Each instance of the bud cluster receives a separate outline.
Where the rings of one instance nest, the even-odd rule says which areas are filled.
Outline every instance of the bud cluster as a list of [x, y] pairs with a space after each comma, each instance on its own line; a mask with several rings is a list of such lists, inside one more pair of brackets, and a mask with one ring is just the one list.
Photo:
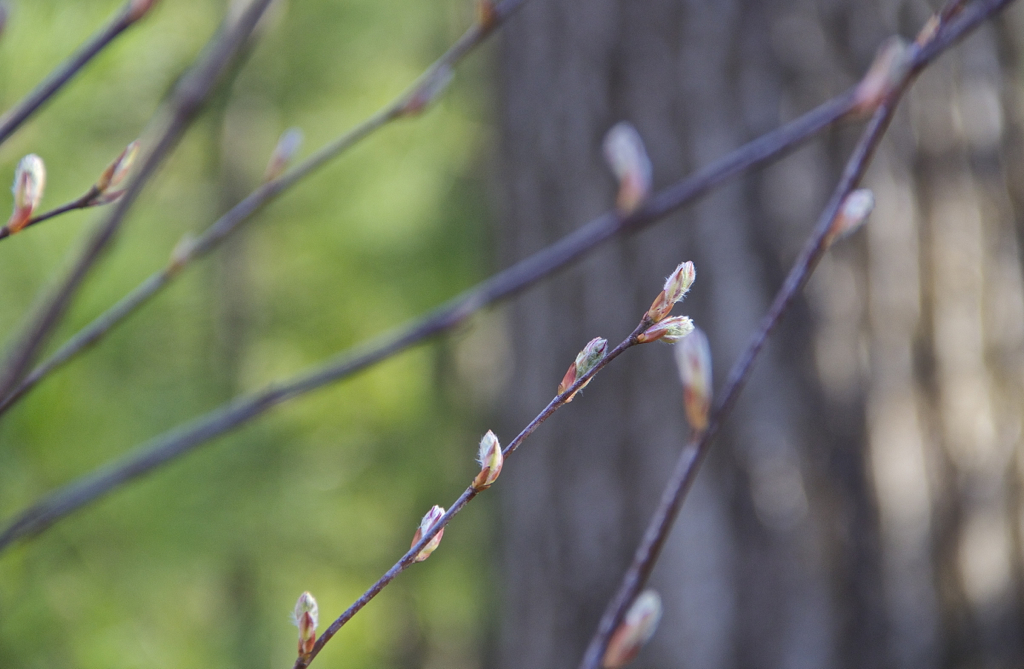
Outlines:
[[680, 341], [693, 331], [694, 325], [691, 319], [685, 316], [668, 317], [675, 304], [684, 298], [695, 279], [695, 269], [692, 262], [688, 261], [680, 264], [666, 280], [663, 289], [655, 299], [645, 316], [653, 324], [637, 336], [637, 343], [646, 343], [658, 340], [673, 343]]

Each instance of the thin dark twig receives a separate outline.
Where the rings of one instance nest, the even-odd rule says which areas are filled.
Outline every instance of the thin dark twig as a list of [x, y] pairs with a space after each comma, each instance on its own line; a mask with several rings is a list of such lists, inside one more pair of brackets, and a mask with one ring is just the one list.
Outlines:
[[[640, 543], [615, 595], [610, 602], [584, 655], [579, 669], [598, 669], [612, 634], [651, 574], [676, 517], [709, 450], [714, 437], [731, 412], [746, 383], [755, 362], [774, 329], [788, 310], [827, 250], [829, 230], [845, 199], [859, 184], [888, 126], [900, 98], [913, 77], [929, 61], [915, 59], [915, 64], [904, 81], [876, 110], [848, 161], [838, 184], [809, 238], [747, 346], [731, 370], [707, 429], [685, 445]], [[1005, 0], [976, 6], [974, 12], [950, 29], [944, 44], [949, 46], [969, 30], [1013, 0]], [[919, 50], [934, 55], [940, 52], [929, 48], [933, 44], [926, 44]]]
[[[637, 231], [703, 194], [729, 178], [781, 154], [847, 114], [854, 106], [852, 91], [830, 101], [799, 118], [759, 138], [654, 196], [646, 206], [625, 220], [610, 212], [593, 220], [570, 235], [501, 272], [412, 323], [348, 351], [320, 367], [287, 382], [272, 385], [253, 394], [239, 398], [191, 422], [144, 443], [118, 461], [112, 462], [54, 491], [18, 515], [0, 534], [0, 552], [17, 539], [41, 532], [51, 524], [118, 487], [189, 452], [205, 442], [227, 432], [283, 402], [363, 370], [437, 334], [453, 328], [484, 306], [511, 296], [575, 260], [605, 240], [620, 234]], [[997, 8], [979, 17], [977, 12], [965, 14], [956, 25], [916, 52], [912, 69], [920, 70]], [[1014, 0], [998, 0], [999, 8]]]
[[[211, 439], [253, 419], [282, 402], [361, 371], [431, 337], [452, 328], [488, 304], [508, 298], [573, 261], [606, 240], [620, 234], [637, 231], [690, 202], [727, 179], [781, 154], [846, 115], [853, 107], [853, 93], [846, 93], [748, 144], [654, 196], [647, 206], [625, 220], [612, 212], [600, 216], [558, 242], [517, 263], [410, 324], [346, 352], [322, 366], [296, 378], [240, 398], [185, 425], [145, 443], [126, 456], [56, 490], [15, 517], [0, 534], [0, 551], [20, 537], [37, 534], [54, 522], [120, 486], [187, 453]], [[156, 290], [168, 279], [159, 273], [135, 290], [139, 293]], [[134, 308], [134, 298], [130, 295], [102, 318], [116, 319], [121, 311]], [[97, 321], [97, 332], [106, 324]], [[6, 400], [0, 409], [10, 405]]]
[[162, 129], [152, 149], [141, 162], [139, 169], [128, 185], [125, 194], [118, 200], [111, 213], [89, 240], [69, 273], [31, 321], [24, 335], [7, 356], [0, 378], [0, 397], [7, 397], [19, 382], [36, 355], [60, 320], [90, 270], [116, 236], [128, 211], [148, 180], [176, 145], [212, 90], [220, 74], [245, 42], [271, 0], [255, 0], [231, 27], [226, 26], [214, 36], [200, 60], [182, 80], [173, 94]]
[[[317, 640], [310, 655], [296, 659], [293, 669], [305, 669], [337, 632], [395, 578], [414, 563], [415, 558], [437, 533], [444, 528], [453, 517], [480, 492], [471, 485], [460, 496], [430, 530], [348, 608], [331, 624]], [[628, 337], [613, 349], [589, 371], [578, 379], [567, 389], [553, 398], [546, 406], [502, 451], [505, 459], [515, 452], [530, 435], [556, 411], [562, 407], [599, 372], [627, 349], [638, 344], [637, 337], [652, 324], [646, 315]]]
[[[55, 208], [32, 218], [23, 226], [22, 230], [39, 223], [72, 211], [97, 206], [96, 198], [102, 193], [94, 185], [85, 194], [75, 200]], [[11, 231], [7, 225], [3, 225], [0, 229], [0, 240], [11, 236]]]
[[132, 3], [128, 2], [117, 12], [111, 20], [94, 34], [74, 53], [63, 62], [19, 102], [0, 117], [0, 144], [7, 140], [19, 126], [41, 107], [47, 100], [74, 77], [85, 65], [123, 32], [142, 17], [132, 17]]
[[[180, 273], [185, 266], [213, 251], [220, 243], [265, 206], [303, 179], [388, 123], [411, 113], [407, 112], [409, 101], [422, 95], [440, 73], [453, 67], [496, 30], [522, 5], [525, 0], [508, 0], [498, 5], [486, 25], [475, 23], [405, 91], [380, 110], [297, 165], [283, 175], [260, 186], [217, 220], [192, 242], [182, 246], [166, 267], [148, 277], [127, 295], [70, 338], [56, 352], [33, 369], [0, 403], [0, 415], [6, 411], [47, 375], [102, 339], [109, 331], [157, 294]], [[31, 221], [30, 225], [76, 207], [72, 203]], [[0, 227], [0, 239], [9, 235]]]

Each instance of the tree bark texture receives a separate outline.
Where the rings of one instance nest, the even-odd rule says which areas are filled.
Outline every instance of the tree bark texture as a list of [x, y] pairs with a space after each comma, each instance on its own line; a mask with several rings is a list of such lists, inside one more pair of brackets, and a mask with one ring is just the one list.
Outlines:
[[[866, 180], [878, 203], [866, 230], [832, 251], [764, 353], [677, 522], [652, 581], [666, 603], [661, 627], [635, 667], [1024, 667], [1024, 450], [1021, 425], [1024, 406], [1024, 161], [1022, 151], [1021, 7], [1014, 7], [927, 70], [907, 96]], [[601, 156], [602, 135], [619, 120], [632, 121], [646, 141], [659, 188], [848, 87], [865, 71], [882, 39], [895, 32], [912, 37], [934, 8], [921, 1], [759, 0], [535, 0], [509, 24], [500, 61], [502, 258], [506, 263], [544, 247], [612, 205], [616, 186]], [[658, 344], [630, 351], [538, 432], [502, 476], [504, 607], [498, 667], [535, 669], [574, 667], [629, 559], [687, 433], [671, 348]], [[510, 311], [514, 369], [502, 420], [507, 433], [526, 423], [549, 398], [576, 352], [595, 335], [616, 343], [630, 331], [678, 262], [694, 260], [698, 279], [679, 312], [690, 315], [710, 336], [718, 386], [764, 312], [832, 188], [859, 128], [848, 124], [765, 169], [728, 185], [643, 233], [611, 244], [519, 299]]]

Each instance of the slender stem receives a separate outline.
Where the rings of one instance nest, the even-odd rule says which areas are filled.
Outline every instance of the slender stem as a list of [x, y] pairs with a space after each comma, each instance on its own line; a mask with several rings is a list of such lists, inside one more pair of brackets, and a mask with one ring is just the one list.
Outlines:
[[[897, 104], [913, 76], [923, 68], [926, 61], [916, 62], [908, 78], [878, 107], [861, 136], [830, 199], [800, 254], [747, 346], [731, 370], [707, 430], [694, 436], [684, 447], [638, 547], [615, 595], [609, 603], [580, 665], [580, 669], [598, 669], [612, 634], [651, 574], [677, 515], [711, 446], [712, 440], [731, 412], [744, 387], [757, 358], [774, 329], [791, 306], [828, 248], [827, 238], [829, 230], [845, 199], [858, 185], [888, 127]], [[975, 11], [948, 29], [949, 34], [936, 36], [932, 41], [950, 45], [969, 30], [1013, 0], [976, 5]], [[934, 44], [927, 44], [919, 48], [923, 52]]]
[[108, 217], [88, 241], [71, 270], [55, 291], [44, 303], [8, 356], [0, 373], [0, 397], [7, 397], [20, 381], [37, 353], [61, 319], [72, 299], [90, 271], [117, 234], [128, 211], [146, 183], [163, 160], [167, 157], [198, 113], [222, 72], [243, 45], [271, 0], [254, 0], [235, 24], [222, 30], [212, 38], [204, 54], [176, 88], [154, 146], [142, 161], [138, 171]]
[[[523, 260], [409, 324], [355, 348], [302, 375], [236, 400], [139, 446], [129, 454], [55, 490], [14, 517], [0, 533], [0, 552], [17, 539], [39, 533], [55, 522], [122, 485], [189, 452], [208, 441], [258, 417], [276, 405], [363, 370], [433, 336], [454, 327], [485, 306], [511, 296], [575, 260], [605, 240], [620, 234], [637, 231], [703, 194], [730, 177], [779, 156], [850, 112], [854, 95], [850, 91], [750, 143], [654, 196], [645, 207], [624, 220], [613, 213], [603, 214], [560, 241]], [[983, 11], [964, 12], [959, 21], [915, 53], [912, 69], [917, 72], [985, 18], [1013, 0], [990, 0]]]
[[[438, 73], [455, 65], [503, 24], [526, 0], [508, 0], [495, 7], [495, 14], [485, 27], [475, 23], [405, 91], [373, 115], [325, 146], [284, 174], [260, 186], [211, 225], [189, 245], [184, 246], [168, 266], [154, 273], [113, 306], [74, 335], [51, 356], [35, 368], [8, 394], [0, 394], [0, 414], [5, 412], [47, 375], [99, 341], [113, 328], [160, 292], [186, 266], [216, 249], [222, 241], [278, 196], [359, 142], [390, 122], [411, 114], [407, 110], [408, 103], [427, 90]], [[72, 203], [32, 221], [29, 225], [77, 207]], [[0, 227], [0, 240], [10, 234]]]
[[[94, 185], [86, 193], [77, 199], [32, 218], [28, 222], [21, 230], [71, 211], [90, 207], [98, 205], [95, 201], [96, 197], [100, 195], [100, 191]], [[12, 233], [6, 224], [0, 228], [0, 239], [10, 237]]]
[[0, 144], [7, 140], [19, 126], [41, 107], [48, 99], [80, 72], [83, 67], [125, 30], [136, 22], [141, 16], [133, 18], [131, 11], [132, 2], [128, 2], [114, 15], [110, 21], [95, 33], [74, 53], [63, 62], [19, 102], [0, 117]]
[[[471, 485], [459, 497], [433, 527], [347, 609], [328, 627], [316, 642], [310, 654], [296, 660], [293, 669], [305, 669], [322, 649], [347, 622], [363, 608], [385, 587], [401, 573], [415, 562], [415, 558], [431, 539], [467, 504], [480, 492]], [[589, 382], [603, 368], [629, 348], [638, 344], [637, 337], [652, 324], [645, 316], [631, 334], [610, 352], [590, 370], [559, 395], [555, 396], [546, 406], [503, 450], [503, 456], [507, 460], [533, 432], [555, 412], [569, 402], [573, 395]]]

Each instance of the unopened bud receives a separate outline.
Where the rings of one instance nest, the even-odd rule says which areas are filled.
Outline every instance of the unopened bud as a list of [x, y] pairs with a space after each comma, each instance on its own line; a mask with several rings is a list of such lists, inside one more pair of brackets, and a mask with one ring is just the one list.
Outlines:
[[185, 233], [173, 249], [171, 253], [167, 271], [175, 275], [190, 259], [196, 247], [196, 238], [190, 233]]
[[675, 346], [675, 357], [683, 388], [684, 407], [689, 424], [696, 432], [703, 432], [707, 427], [712, 398], [712, 371], [710, 347], [706, 335], [697, 327], [694, 331]]
[[637, 342], [641, 344], [659, 340], [669, 343], [677, 343], [694, 331], [694, 325], [691, 319], [685, 316], [676, 316], [667, 318], [651, 326], [637, 337]]
[[847, 195], [830, 227], [825, 240], [826, 245], [830, 245], [840, 239], [847, 237], [862, 226], [874, 208], [874, 195], [869, 189], [858, 189]]
[[652, 167], [641, 138], [637, 130], [629, 122], [620, 122], [611, 128], [604, 139], [603, 147], [605, 158], [620, 184], [616, 200], [616, 207], [621, 214], [627, 215], [635, 211], [647, 198], [650, 193], [652, 178]]
[[453, 79], [453, 72], [449, 64], [443, 64], [428, 73], [407, 99], [398, 112], [402, 115], [409, 116], [419, 114], [440, 95]]
[[655, 323], [665, 318], [671, 311], [674, 305], [683, 299], [695, 279], [695, 269], [692, 262], [688, 261], [680, 264], [672, 274], [667, 279], [663, 290], [654, 301], [648, 311], [648, 317]]
[[660, 596], [653, 590], [646, 590], [637, 596], [624, 618], [610, 639], [602, 663], [603, 669], [619, 669], [633, 660], [655, 631], [662, 615], [662, 606]]
[[133, 141], [125, 148], [115, 160], [106, 167], [94, 186], [99, 196], [92, 201], [96, 204], [106, 204], [119, 198], [124, 194], [124, 190], [112, 190], [121, 185], [129, 174], [138, 152], [139, 145], [138, 141]]
[[872, 111], [895, 89], [902, 84], [909, 72], [912, 59], [912, 52], [907, 43], [902, 37], [894, 36], [886, 40], [880, 47], [870, 68], [856, 88], [854, 101], [856, 112], [867, 113]]
[[[608, 343], [606, 339], [598, 337], [590, 341], [580, 352], [573, 363], [569, 368], [558, 387], [557, 394], [561, 395], [573, 385], [576, 381], [594, 368], [606, 356]], [[576, 393], [582, 390], [589, 384], [589, 380], [565, 400], [566, 403], [571, 402]]]
[[289, 128], [280, 137], [268, 163], [264, 176], [264, 181], [267, 182], [275, 179], [283, 173], [299, 150], [303, 140], [303, 132], [297, 128]]
[[[411, 547], [416, 545], [438, 522], [442, 518], [445, 513], [445, 509], [435, 504], [422, 519], [421, 522], [414, 535]], [[414, 559], [415, 562], [421, 562], [427, 559], [440, 543], [444, 532], [443, 527], [433, 537], [421, 550]]]
[[477, 0], [477, 20], [480, 27], [483, 32], [490, 32], [497, 24], [498, 14], [493, 0]]
[[42, 160], [35, 154], [29, 154], [20, 161], [16, 169], [12, 190], [14, 197], [14, 208], [11, 216], [6, 226], [12, 235], [26, 226], [31, 218], [33, 213], [40, 203], [45, 187], [45, 166]]
[[157, 1], [158, 0], [132, 0], [128, 10], [127, 18], [131, 22], [137, 21], [150, 11]]
[[304, 657], [311, 653], [316, 641], [316, 629], [318, 625], [318, 607], [315, 599], [308, 591], [302, 593], [298, 599], [293, 612], [293, 623], [299, 628], [298, 653], [300, 657]]
[[489, 488], [497, 479], [500, 474], [503, 464], [502, 448], [496, 436], [492, 431], [488, 431], [480, 441], [477, 461], [481, 465], [481, 470], [472, 483], [472, 487], [478, 491]]

